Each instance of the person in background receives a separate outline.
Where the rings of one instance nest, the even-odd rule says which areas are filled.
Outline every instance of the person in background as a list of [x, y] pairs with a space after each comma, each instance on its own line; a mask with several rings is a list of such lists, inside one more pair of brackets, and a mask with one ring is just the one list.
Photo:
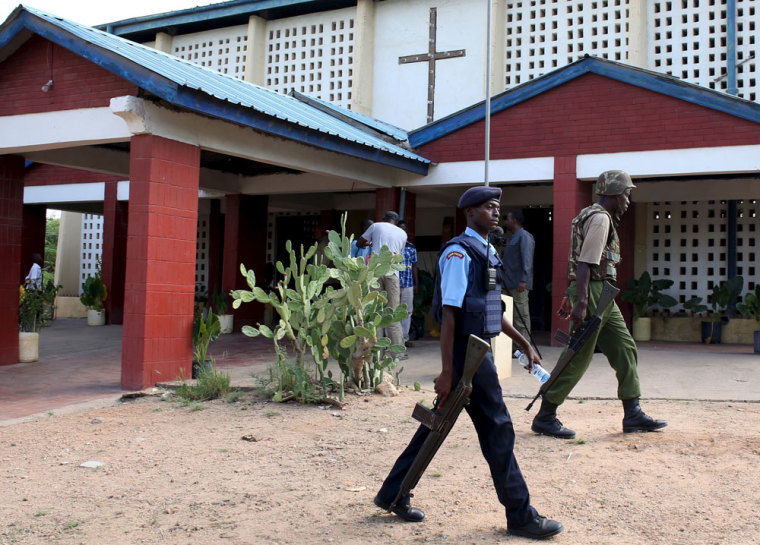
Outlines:
[[42, 290], [42, 268], [43, 260], [40, 253], [33, 253], [31, 256], [32, 265], [25, 279], [25, 283], [28, 289], [29, 288], [37, 290]]
[[[406, 348], [414, 346], [409, 339], [409, 334], [411, 323], [411, 319], [414, 307], [414, 298], [418, 291], [418, 269], [417, 265], [418, 261], [416, 248], [414, 244], [407, 239], [403, 252], [403, 260], [402, 264], [406, 267], [405, 270], [399, 272], [400, 286], [400, 302], [407, 304], [407, 316], [401, 323], [402, 331]], [[407, 229], [407, 225], [404, 220], [400, 220], [398, 226], [408, 234]]]
[[[363, 248], [358, 247], [358, 238], [351, 242], [350, 257], [354, 258], [357, 257], [362, 257], [367, 262], [371, 253], [371, 247], [367, 246]], [[367, 218], [362, 221], [361, 226], [361, 232], [365, 233], [374, 222], [371, 219]]]
[[514, 309], [513, 324], [523, 337], [531, 339], [531, 327], [529, 301], [529, 293], [533, 286], [533, 266], [535, 242], [533, 236], [523, 228], [524, 220], [523, 214], [519, 209], [508, 212], [505, 225], [512, 235], [506, 244], [503, 254], [503, 260], [505, 271], [505, 287], [508, 294], [513, 298]]
[[[362, 234], [357, 243], [358, 248], [364, 248], [371, 246], [372, 254], [378, 254], [385, 245], [393, 254], [402, 254], [407, 238], [406, 233], [397, 226], [400, 217], [396, 212], [388, 211], [380, 222], [374, 223]], [[395, 310], [400, 302], [400, 288], [398, 270], [393, 274], [379, 278], [380, 289], [386, 292], [388, 307]], [[404, 346], [404, 340], [400, 322], [394, 322], [386, 328], [392, 344]]]

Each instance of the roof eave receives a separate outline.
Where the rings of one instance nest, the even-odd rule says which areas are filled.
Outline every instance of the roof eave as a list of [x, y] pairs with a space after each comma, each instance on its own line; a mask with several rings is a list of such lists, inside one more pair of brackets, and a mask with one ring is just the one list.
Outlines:
[[[592, 73], [655, 92], [699, 105], [760, 124], [760, 105], [716, 91], [678, 80], [674, 77], [593, 57], [587, 57], [492, 97], [491, 102], [491, 111], [492, 115], [523, 102], [585, 74]], [[414, 149], [418, 148], [462, 128], [485, 119], [485, 100], [432, 123], [409, 132], [409, 142]]]

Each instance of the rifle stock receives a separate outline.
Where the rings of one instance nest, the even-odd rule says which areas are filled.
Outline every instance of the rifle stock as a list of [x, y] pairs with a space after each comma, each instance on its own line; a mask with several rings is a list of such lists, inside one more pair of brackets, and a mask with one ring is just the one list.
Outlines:
[[459, 383], [440, 406], [436, 403], [432, 411], [419, 403], [415, 405], [412, 415], [418, 421], [431, 430], [404, 478], [398, 493], [388, 508], [389, 513], [395, 507], [400, 499], [408, 494], [418, 483], [421, 477], [454, 425], [460, 413], [469, 401], [472, 390], [472, 380], [480, 365], [490, 348], [490, 344], [474, 335], [470, 335], [466, 351], [463, 373]]
[[575, 330], [570, 338], [567, 348], [563, 353], [552, 371], [549, 380], [542, 384], [538, 392], [524, 410], [529, 411], [537, 399], [545, 394], [558, 378], [573, 358], [584, 346], [595, 331], [600, 328], [602, 316], [607, 308], [614, 300], [620, 290], [609, 283], [604, 281], [603, 288], [594, 314]]

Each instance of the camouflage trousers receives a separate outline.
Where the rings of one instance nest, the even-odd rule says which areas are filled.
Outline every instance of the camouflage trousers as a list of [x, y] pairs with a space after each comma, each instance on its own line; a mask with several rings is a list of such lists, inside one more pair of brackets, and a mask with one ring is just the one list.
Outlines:
[[[543, 397], [555, 405], [561, 405], [587, 370], [597, 345], [607, 358], [616, 375], [618, 383], [617, 396], [622, 400], [640, 397], [640, 385], [637, 367], [637, 349], [634, 341], [627, 328], [618, 306], [614, 301], [602, 316], [601, 326], [571, 361], [560, 376]], [[589, 297], [588, 311], [589, 315], [594, 313], [602, 290], [603, 281], [590, 281], [588, 299]], [[576, 283], [572, 281], [571, 288]]]

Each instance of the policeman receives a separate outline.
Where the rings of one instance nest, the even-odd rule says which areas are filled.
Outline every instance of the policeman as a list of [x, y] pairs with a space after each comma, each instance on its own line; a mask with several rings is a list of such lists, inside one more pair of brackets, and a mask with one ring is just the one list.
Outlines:
[[[616, 225], [629, 206], [631, 190], [635, 188], [629, 175], [621, 170], [609, 170], [600, 175], [595, 186], [598, 202], [582, 210], [572, 222], [568, 274], [569, 286], [558, 315], [571, 319], [574, 327], [582, 323], [588, 314], [594, 313], [605, 281], [615, 284], [616, 268], [620, 261], [620, 248]], [[556, 409], [563, 402], [586, 371], [593, 356], [594, 348], [597, 344], [615, 371], [618, 382], [618, 396], [624, 407], [623, 429], [624, 433], [659, 430], [667, 425], [666, 421], [652, 419], [642, 411], [639, 404], [640, 388], [637, 366], [637, 349], [617, 305], [613, 302], [603, 314], [600, 327], [570, 362], [564, 371], [544, 394], [541, 407], [532, 424], [532, 430], [537, 433], [564, 439], [573, 439], [576, 432], [563, 426], [556, 416]]]
[[[503, 331], [519, 344], [532, 361], [540, 361], [532, 347], [503, 315], [500, 281], [502, 264], [495, 250], [486, 240], [489, 232], [497, 226], [499, 219], [501, 189], [493, 187], [475, 187], [466, 191], [459, 200], [458, 207], [464, 210], [467, 220], [466, 230], [443, 246], [439, 258], [439, 273], [434, 300], [434, 313], [441, 316], [441, 348], [442, 370], [434, 384], [439, 403], [443, 403], [462, 375], [467, 342], [470, 333], [489, 340]], [[529, 492], [513, 452], [515, 436], [511, 419], [504, 402], [493, 358], [489, 352], [473, 378], [473, 389], [467, 410], [476, 429], [483, 454], [489, 465], [497, 496], [506, 509], [508, 533], [535, 539], [546, 539], [563, 531], [562, 524], [538, 515], [530, 503]], [[387, 510], [399, 492], [403, 480], [430, 431], [422, 424], [408, 446], [397, 460], [374, 500], [376, 506]], [[425, 516], [421, 510], [411, 507], [409, 497], [402, 497], [392, 511], [405, 521], [420, 522]]]

